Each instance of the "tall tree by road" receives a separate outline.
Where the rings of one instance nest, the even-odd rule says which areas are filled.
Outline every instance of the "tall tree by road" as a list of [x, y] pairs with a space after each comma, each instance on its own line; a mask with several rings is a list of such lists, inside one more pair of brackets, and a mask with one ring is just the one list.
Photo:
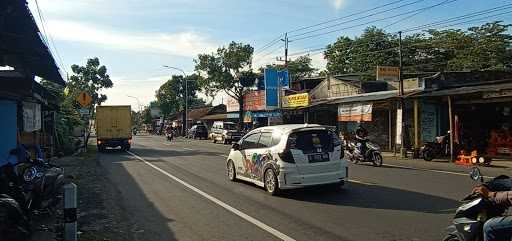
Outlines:
[[206, 54], [199, 54], [197, 59], [194, 60], [196, 65], [194, 70], [207, 75], [199, 83], [202, 90], [207, 93], [217, 93], [221, 91], [225, 92], [227, 95], [237, 100], [240, 108], [239, 117], [240, 126], [243, 122], [243, 96], [247, 91], [247, 87], [254, 85], [253, 73], [251, 67], [252, 57], [254, 50], [254, 48], [247, 44], [232, 42], [228, 46], [224, 46], [217, 49], [216, 53]]
[[185, 79], [189, 82], [187, 87], [188, 91], [187, 95], [188, 97], [188, 106], [192, 108], [196, 107], [205, 106], [205, 101], [197, 97], [197, 92], [199, 87], [198, 81], [200, 77], [196, 74], [195, 74], [184, 77], [181, 75], [173, 75], [170, 80], [169, 80], [159, 87], [159, 88], [156, 92], [157, 104], [160, 108], [164, 117], [177, 112], [184, 109], [185, 105], [184, 101], [185, 85]]
[[[510, 70], [512, 66], [512, 48], [511, 44], [512, 36], [509, 32], [510, 25], [498, 21], [484, 24], [480, 26], [471, 27], [466, 30], [456, 29], [439, 30], [433, 29], [427, 30], [422, 33], [405, 36], [403, 40], [403, 56], [404, 70], [408, 72], [429, 71], [491, 70]], [[324, 53], [327, 60], [327, 70], [332, 74], [355, 73], [369, 73], [373, 74], [377, 65], [398, 66], [398, 40], [396, 36], [375, 27], [368, 27], [362, 35], [353, 39], [342, 36], [336, 42], [328, 45]]]
[[[277, 65], [267, 65], [267, 68], [271, 67], [276, 69], [279, 70], [289, 69], [288, 70], [290, 78], [291, 81], [296, 80], [302, 79], [302, 78], [311, 76], [316, 70], [316, 69], [312, 67], [312, 62], [311, 64], [312, 59], [308, 56], [304, 56], [300, 56], [293, 60], [290, 60], [286, 69], [285, 66], [281, 64]], [[263, 68], [261, 68], [259, 72], [263, 73]]]

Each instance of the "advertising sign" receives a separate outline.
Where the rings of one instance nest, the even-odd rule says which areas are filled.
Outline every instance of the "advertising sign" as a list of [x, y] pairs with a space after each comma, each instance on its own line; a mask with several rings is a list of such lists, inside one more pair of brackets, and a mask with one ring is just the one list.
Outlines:
[[377, 80], [388, 81], [398, 81], [400, 72], [399, 69], [399, 67], [383, 66], [377, 66], [377, 72], [376, 74]]
[[282, 89], [289, 89], [290, 82], [289, 79], [289, 74], [288, 70], [284, 70], [282, 71], [278, 71], [278, 80], [280, 85]]
[[286, 96], [283, 99], [282, 107], [305, 107], [309, 105], [309, 94], [307, 93], [300, 93], [302, 94], [297, 94]]
[[252, 121], [252, 113], [250, 111], [246, 111], [248, 112], [245, 112], [243, 120], [244, 123], [251, 123]]
[[372, 121], [372, 104], [364, 104], [358, 103], [356, 104], [343, 104], [338, 106], [338, 121], [346, 122], [351, 121]]
[[263, 90], [259, 91], [252, 91], [248, 93], [244, 96], [244, 110], [247, 111], [252, 111], [265, 110], [265, 92], [266, 91]]
[[238, 101], [232, 97], [228, 97], [226, 107], [226, 111], [229, 112], [238, 112], [240, 110]]
[[277, 70], [269, 68], [266, 68], [264, 72], [265, 90], [265, 97], [266, 105], [267, 109], [274, 109], [278, 107], [278, 74]]

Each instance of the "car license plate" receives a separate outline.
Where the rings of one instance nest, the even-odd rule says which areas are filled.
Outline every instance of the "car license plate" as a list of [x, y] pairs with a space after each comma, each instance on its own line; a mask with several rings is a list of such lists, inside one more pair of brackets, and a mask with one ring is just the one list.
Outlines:
[[329, 157], [328, 153], [324, 153], [322, 154], [316, 154], [310, 155], [309, 154], [308, 159], [310, 163], [320, 162], [324, 162], [329, 161]]

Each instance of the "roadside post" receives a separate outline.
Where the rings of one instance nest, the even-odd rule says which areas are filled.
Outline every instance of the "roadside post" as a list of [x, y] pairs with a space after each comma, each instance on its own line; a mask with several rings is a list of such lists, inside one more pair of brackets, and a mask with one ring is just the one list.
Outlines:
[[83, 152], [87, 152], [87, 142], [89, 133], [88, 132], [90, 125], [90, 110], [89, 106], [90, 106], [92, 102], [92, 98], [89, 94], [84, 91], [83, 91], [76, 97], [76, 101], [79, 103], [82, 108], [78, 110], [82, 118], [87, 124], [86, 128], [84, 128], [83, 143]]
[[63, 187], [64, 191], [64, 241], [76, 241], [77, 239], [77, 187], [69, 178], [67, 182]]

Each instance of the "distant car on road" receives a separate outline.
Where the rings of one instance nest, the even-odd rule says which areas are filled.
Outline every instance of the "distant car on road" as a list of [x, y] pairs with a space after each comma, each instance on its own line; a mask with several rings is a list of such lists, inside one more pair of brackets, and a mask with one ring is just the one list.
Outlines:
[[237, 141], [241, 138], [242, 134], [241, 133], [237, 128], [237, 124], [231, 122], [219, 121], [215, 121], [212, 126], [211, 131], [210, 137], [213, 141], [215, 143], [220, 142], [226, 144], [230, 144], [235, 141]]
[[207, 128], [205, 125], [201, 124], [198, 124], [193, 126], [188, 130], [187, 137], [192, 139], [196, 139], [198, 138], [203, 139], [207, 139], [208, 137], [208, 133]]
[[346, 161], [342, 160], [344, 152], [341, 142], [335, 133], [326, 126], [302, 124], [262, 127], [251, 131], [238, 142], [234, 144], [228, 156], [226, 165], [228, 178], [233, 181], [237, 179], [248, 181], [265, 188], [268, 193], [275, 195], [281, 190], [315, 185], [328, 184], [343, 186], [348, 177], [348, 166]]

